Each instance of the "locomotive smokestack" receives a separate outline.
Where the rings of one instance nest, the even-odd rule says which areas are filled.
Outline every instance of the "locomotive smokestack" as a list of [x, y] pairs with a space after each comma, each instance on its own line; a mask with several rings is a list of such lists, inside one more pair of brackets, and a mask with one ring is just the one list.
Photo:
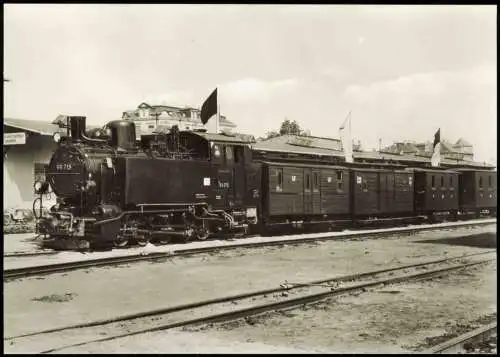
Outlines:
[[82, 116], [70, 116], [70, 121], [71, 135], [72, 139], [78, 141], [82, 141], [84, 138], [85, 131], [86, 125], [86, 117]]

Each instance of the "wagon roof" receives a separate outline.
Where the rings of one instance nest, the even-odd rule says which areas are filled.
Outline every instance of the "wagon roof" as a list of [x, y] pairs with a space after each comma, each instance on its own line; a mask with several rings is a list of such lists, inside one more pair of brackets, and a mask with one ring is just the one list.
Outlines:
[[457, 168], [456, 171], [463, 172], [474, 172], [491, 173], [496, 173], [496, 171], [489, 169], [483, 169], [465, 168]]
[[422, 172], [441, 173], [454, 173], [458, 174], [459, 172], [456, 170], [452, 169], [448, 169], [430, 168], [407, 168], [406, 171], [411, 172]]
[[275, 166], [279, 166], [284, 167], [284, 166], [289, 167], [311, 168], [333, 169], [337, 169], [348, 170], [349, 168], [345, 166], [334, 165], [322, 164], [310, 164], [302, 163], [284, 162], [280, 162], [262, 161], [263, 164]]
[[380, 168], [372, 168], [356, 166], [347, 165], [345, 166], [341, 165], [319, 164], [296, 163], [290, 162], [282, 162], [262, 161], [263, 165], [264, 164], [275, 166], [279, 166], [283, 167], [285, 166], [289, 167], [312, 168], [331, 169], [338, 170], [340, 169], [345, 170], [360, 171], [367, 172], [365, 171], [376, 172], [388, 172], [403, 173], [407, 173], [407, 171], [403, 169], [395, 169], [382, 167]]

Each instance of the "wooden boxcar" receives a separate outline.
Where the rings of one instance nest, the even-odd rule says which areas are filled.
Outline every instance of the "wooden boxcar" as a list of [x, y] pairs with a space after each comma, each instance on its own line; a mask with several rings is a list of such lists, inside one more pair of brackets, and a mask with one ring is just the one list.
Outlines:
[[286, 220], [297, 221], [306, 219], [313, 221], [348, 217], [350, 213], [350, 203], [349, 170], [344, 167], [287, 163], [278, 163], [264, 162], [262, 168], [262, 208], [264, 220], [269, 223]]
[[412, 215], [414, 207], [413, 180], [413, 173], [402, 170], [370, 169], [365, 168], [352, 168], [352, 211], [354, 216], [380, 217]]
[[415, 206], [415, 210], [417, 214], [442, 213], [454, 213], [458, 211], [459, 207], [459, 172], [451, 170], [425, 169], [411, 169], [414, 173]]
[[459, 183], [460, 182], [459, 202], [461, 213], [466, 214], [478, 214], [482, 211], [496, 212], [497, 202], [497, 172], [495, 171], [468, 169], [460, 169]]

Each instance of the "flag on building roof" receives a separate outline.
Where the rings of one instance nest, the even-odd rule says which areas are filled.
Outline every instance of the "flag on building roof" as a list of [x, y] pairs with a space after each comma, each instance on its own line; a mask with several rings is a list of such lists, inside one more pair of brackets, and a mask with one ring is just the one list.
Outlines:
[[433, 151], [431, 159], [431, 166], [434, 167], [438, 167], [440, 164], [441, 159], [440, 150], [441, 146], [440, 137], [440, 127], [435, 134], [434, 136]]
[[345, 157], [345, 161], [351, 163], [353, 162], [353, 149], [351, 133], [351, 110], [348, 115], [339, 129], [339, 136], [340, 136]]
[[218, 106], [218, 101], [217, 88], [216, 88], [205, 101], [202, 106], [200, 115], [202, 123], [206, 124], [211, 117], [216, 114], [217, 114]]

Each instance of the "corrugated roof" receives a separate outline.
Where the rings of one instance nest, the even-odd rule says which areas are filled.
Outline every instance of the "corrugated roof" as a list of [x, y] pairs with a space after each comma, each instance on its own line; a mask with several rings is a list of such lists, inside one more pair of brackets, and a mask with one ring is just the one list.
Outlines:
[[8, 118], [4, 118], [4, 123], [3, 121], [4, 126], [9, 126], [18, 129], [29, 131], [43, 135], [47, 135], [52, 136], [54, 132], [60, 131], [58, 126], [47, 121], [30, 120], [22, 119]]
[[254, 149], [264, 151], [285, 152], [301, 154], [305, 154], [327, 156], [343, 156], [341, 141], [338, 139], [319, 137], [291, 135], [284, 135], [261, 141], [254, 145]]
[[255, 139], [252, 135], [240, 134], [225, 134], [221, 133], [221, 134], [202, 132], [191, 132], [202, 137], [209, 141], [231, 142], [236, 143], [254, 143]]
[[[269, 152], [277, 152], [304, 155], [344, 157], [343, 151], [331, 149], [334, 141], [340, 144], [340, 140], [336, 139], [312, 137], [304, 137], [292, 135], [281, 136], [258, 142], [253, 146], [254, 150]], [[430, 156], [405, 155], [405, 154], [370, 151], [354, 151], [353, 154], [355, 161], [367, 160], [403, 162], [429, 164], [431, 160]], [[442, 158], [441, 163], [445, 165], [449, 165], [458, 166], [462, 165], [480, 167], [494, 167], [492, 166], [470, 161], [458, 160], [454, 160]], [[302, 145], [293, 143], [290, 138], [301, 138], [304, 140], [311, 139], [310, 145]]]

